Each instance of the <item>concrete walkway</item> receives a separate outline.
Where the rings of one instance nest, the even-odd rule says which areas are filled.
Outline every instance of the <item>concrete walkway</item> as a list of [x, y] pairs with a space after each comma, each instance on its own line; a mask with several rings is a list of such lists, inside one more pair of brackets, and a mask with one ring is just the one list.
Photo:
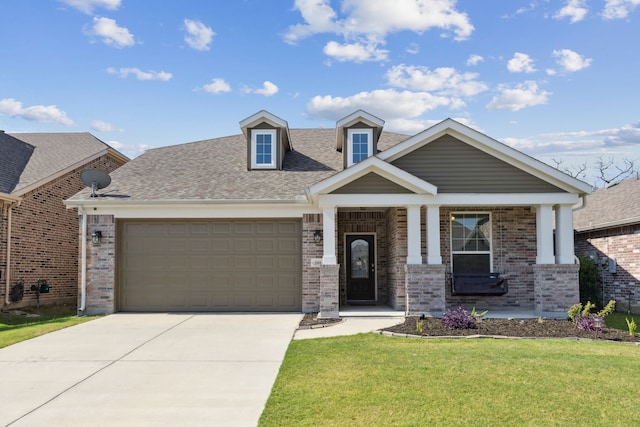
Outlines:
[[288, 314], [117, 314], [109, 316], [0, 349], [0, 425], [21, 426], [250, 426], [256, 425], [266, 402], [290, 341], [302, 315]]
[[303, 329], [296, 331], [294, 338], [295, 340], [327, 337], [353, 335], [360, 333], [366, 333], [389, 327], [404, 322], [405, 312], [392, 310], [388, 307], [350, 307], [339, 312], [342, 322], [321, 328]]

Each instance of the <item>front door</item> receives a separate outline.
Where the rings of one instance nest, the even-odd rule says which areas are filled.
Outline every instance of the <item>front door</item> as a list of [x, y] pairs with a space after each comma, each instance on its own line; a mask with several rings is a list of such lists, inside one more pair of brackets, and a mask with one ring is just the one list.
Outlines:
[[375, 292], [375, 235], [346, 235], [346, 242], [347, 301], [367, 301], [374, 302], [376, 297]]

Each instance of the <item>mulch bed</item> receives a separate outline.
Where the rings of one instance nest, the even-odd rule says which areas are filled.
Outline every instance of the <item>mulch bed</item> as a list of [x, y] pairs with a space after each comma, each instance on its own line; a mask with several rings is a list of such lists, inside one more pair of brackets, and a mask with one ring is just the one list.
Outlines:
[[[429, 337], [447, 336], [460, 337], [477, 335], [492, 336], [515, 337], [558, 338], [588, 339], [633, 342], [640, 342], [640, 338], [637, 334], [632, 337], [625, 331], [605, 327], [600, 332], [580, 330], [570, 320], [544, 319], [484, 319], [478, 322], [477, 328], [469, 329], [448, 329], [442, 323], [441, 319], [428, 317], [423, 320], [423, 327], [422, 336]], [[416, 330], [417, 317], [407, 317], [404, 323], [385, 329], [384, 331], [400, 334], [419, 335]]]
[[305, 313], [302, 320], [299, 324], [299, 329], [308, 329], [322, 327], [330, 326], [339, 323], [343, 321], [342, 319], [318, 319], [318, 312], [314, 313]]

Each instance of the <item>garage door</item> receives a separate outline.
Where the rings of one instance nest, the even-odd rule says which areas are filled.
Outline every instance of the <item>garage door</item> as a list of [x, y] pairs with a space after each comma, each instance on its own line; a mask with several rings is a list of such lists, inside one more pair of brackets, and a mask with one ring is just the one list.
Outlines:
[[287, 220], [171, 221], [154, 222], [124, 221], [119, 223], [118, 268], [118, 293], [119, 309], [123, 311], [301, 311], [301, 221], [293, 219]]

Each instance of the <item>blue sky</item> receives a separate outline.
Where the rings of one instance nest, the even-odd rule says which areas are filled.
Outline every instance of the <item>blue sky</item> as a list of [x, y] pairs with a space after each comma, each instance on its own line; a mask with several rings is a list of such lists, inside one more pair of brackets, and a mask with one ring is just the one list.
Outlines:
[[[575, 170], [584, 162], [591, 168], [599, 157], [619, 162], [623, 159], [640, 160], [640, 0], [482, 0], [201, 0], [4, 0], [0, 6], [4, 19], [0, 31], [0, 128], [10, 132], [89, 132], [133, 158], [145, 149], [240, 133], [238, 122], [263, 108], [288, 121], [290, 128], [334, 127], [336, 120], [360, 108], [385, 120], [385, 130], [414, 134], [449, 116], [554, 166], [556, 160]], [[589, 168], [583, 178], [593, 184], [593, 171]]]

